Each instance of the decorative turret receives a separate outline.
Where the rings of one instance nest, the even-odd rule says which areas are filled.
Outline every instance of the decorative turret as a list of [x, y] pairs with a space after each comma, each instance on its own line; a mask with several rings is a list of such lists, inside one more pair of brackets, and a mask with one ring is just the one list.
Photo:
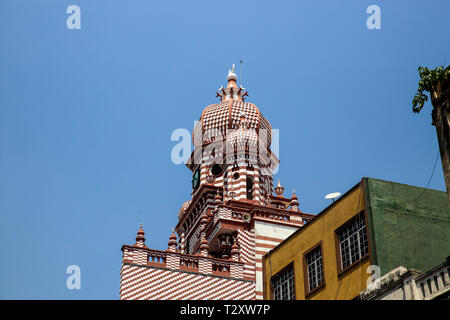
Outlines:
[[203, 213], [200, 224], [201, 226], [201, 239], [199, 248], [199, 252], [201, 256], [203, 256], [207, 257], [209, 254], [209, 246], [206, 237], [205, 229], [207, 224], [208, 218], [206, 214], [207, 213]]
[[280, 181], [278, 178], [278, 182], [277, 187], [274, 188], [275, 192], [276, 193], [278, 197], [282, 197], [282, 195], [284, 191], [284, 187], [281, 186]]
[[217, 208], [221, 203], [222, 205], [222, 197], [220, 195], [219, 189], [217, 189], [217, 192], [214, 198], [214, 206]]
[[175, 230], [173, 228], [172, 233], [169, 239], [168, 246], [168, 251], [175, 252], [177, 251], [177, 238], [175, 234]]
[[299, 211], [299, 204], [298, 199], [295, 193], [295, 190], [293, 190], [292, 193], [291, 201], [290, 204], [291, 210], [298, 211]]
[[142, 222], [140, 225], [140, 229], [138, 230], [136, 238], [136, 242], [134, 246], [142, 247], [146, 247], [145, 242], [145, 233], [142, 227], [144, 227], [143, 226]]
[[206, 239], [204, 234], [202, 234], [199, 250], [201, 256], [207, 257], [209, 253], [209, 248], [208, 241]]
[[203, 232], [206, 230], [204, 230], [208, 221], [208, 218], [205, 212], [204, 214], [203, 212], [200, 223], [201, 225], [201, 231]]
[[232, 246], [231, 251], [231, 257], [233, 261], [239, 261], [240, 250], [236, 240]]

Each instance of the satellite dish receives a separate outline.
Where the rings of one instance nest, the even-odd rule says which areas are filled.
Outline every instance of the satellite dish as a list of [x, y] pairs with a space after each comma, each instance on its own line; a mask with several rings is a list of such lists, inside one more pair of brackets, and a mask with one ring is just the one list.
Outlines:
[[334, 203], [334, 199], [340, 196], [342, 194], [338, 192], [335, 192], [333, 193], [328, 194], [324, 197], [327, 199], [332, 199]]

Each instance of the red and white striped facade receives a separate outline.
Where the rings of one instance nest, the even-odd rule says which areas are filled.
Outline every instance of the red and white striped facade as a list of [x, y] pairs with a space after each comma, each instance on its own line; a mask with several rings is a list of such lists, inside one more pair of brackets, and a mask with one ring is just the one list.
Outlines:
[[290, 198], [283, 197], [284, 188], [278, 183], [274, 196], [272, 171], [278, 164], [278, 160], [270, 150], [272, 133], [270, 124], [255, 105], [243, 102], [247, 93], [236, 85], [236, 75], [230, 69], [227, 89], [222, 87], [217, 94], [221, 102], [205, 108], [199, 121], [195, 125], [193, 134], [194, 150], [187, 165], [190, 170], [199, 175], [199, 183], [194, 185], [191, 198], [183, 204], [178, 214], [178, 222], [169, 240], [168, 249], [164, 251], [149, 249], [145, 244], [144, 232], [141, 225], [134, 245], [124, 245], [121, 270], [120, 299], [164, 299], [207, 300], [214, 299], [239, 300], [262, 299], [262, 256], [311, 219], [312, 215], [301, 212], [295, 192]]

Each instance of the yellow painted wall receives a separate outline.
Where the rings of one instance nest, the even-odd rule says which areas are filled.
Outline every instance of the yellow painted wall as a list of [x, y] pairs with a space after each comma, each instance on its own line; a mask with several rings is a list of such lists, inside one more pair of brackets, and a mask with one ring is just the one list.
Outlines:
[[364, 193], [359, 183], [358, 185], [339, 198], [335, 203], [321, 212], [319, 217], [312, 221], [270, 253], [270, 264], [267, 254], [264, 260], [264, 299], [271, 299], [270, 278], [292, 262], [294, 266], [295, 288], [296, 299], [305, 300], [303, 257], [304, 253], [321, 242], [325, 282], [325, 286], [307, 297], [307, 299], [334, 300], [354, 299], [367, 285], [367, 280], [370, 275], [365, 272], [370, 264], [370, 259], [366, 258], [338, 277], [337, 250], [335, 240], [335, 230], [364, 209]]

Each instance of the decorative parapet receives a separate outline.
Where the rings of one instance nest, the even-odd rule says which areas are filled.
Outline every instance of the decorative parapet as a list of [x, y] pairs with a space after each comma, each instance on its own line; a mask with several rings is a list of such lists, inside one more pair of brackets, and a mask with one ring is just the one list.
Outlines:
[[302, 225], [312, 220], [315, 216], [310, 214], [289, 210], [249, 204], [248, 207], [242, 207], [241, 209], [237, 209], [231, 206], [225, 205], [221, 205], [214, 216], [214, 222], [220, 219], [240, 220], [249, 223], [250, 219], [257, 218], [270, 220], [280, 222], [285, 222]]
[[257, 217], [273, 220], [277, 221], [290, 222], [291, 222], [290, 215], [287, 213], [286, 213], [279, 211], [255, 211], [254, 216]]
[[[196, 257], [186, 256], [188, 255], [183, 255], [179, 257], [179, 270], [195, 272], [199, 272], [199, 261], [200, 259]], [[177, 269], [177, 266], [173, 266], [172, 269]]]
[[183, 254], [179, 252], [161, 251], [152, 249], [135, 247], [126, 245], [122, 246], [123, 256], [123, 264], [134, 264], [171, 270], [178, 270], [196, 273], [227, 277], [238, 279], [244, 279], [243, 271], [244, 269], [244, 262], [216, 258], [197, 256], [195, 255]]
[[424, 300], [431, 300], [450, 291], [450, 255], [443, 264], [439, 265], [425, 273], [419, 276], [415, 279], [417, 287], [421, 293]]
[[[147, 250], [146, 254], [147, 258], [145, 260], [147, 265], [152, 266], [160, 267], [164, 267], [166, 266], [167, 258], [167, 254], [164, 252], [160, 252], [154, 251], [148, 252]], [[136, 251], [140, 251], [140, 252], [145, 254], [145, 251], [141, 250], [134, 250]], [[136, 261], [130, 261], [130, 263], [136, 263]]]

